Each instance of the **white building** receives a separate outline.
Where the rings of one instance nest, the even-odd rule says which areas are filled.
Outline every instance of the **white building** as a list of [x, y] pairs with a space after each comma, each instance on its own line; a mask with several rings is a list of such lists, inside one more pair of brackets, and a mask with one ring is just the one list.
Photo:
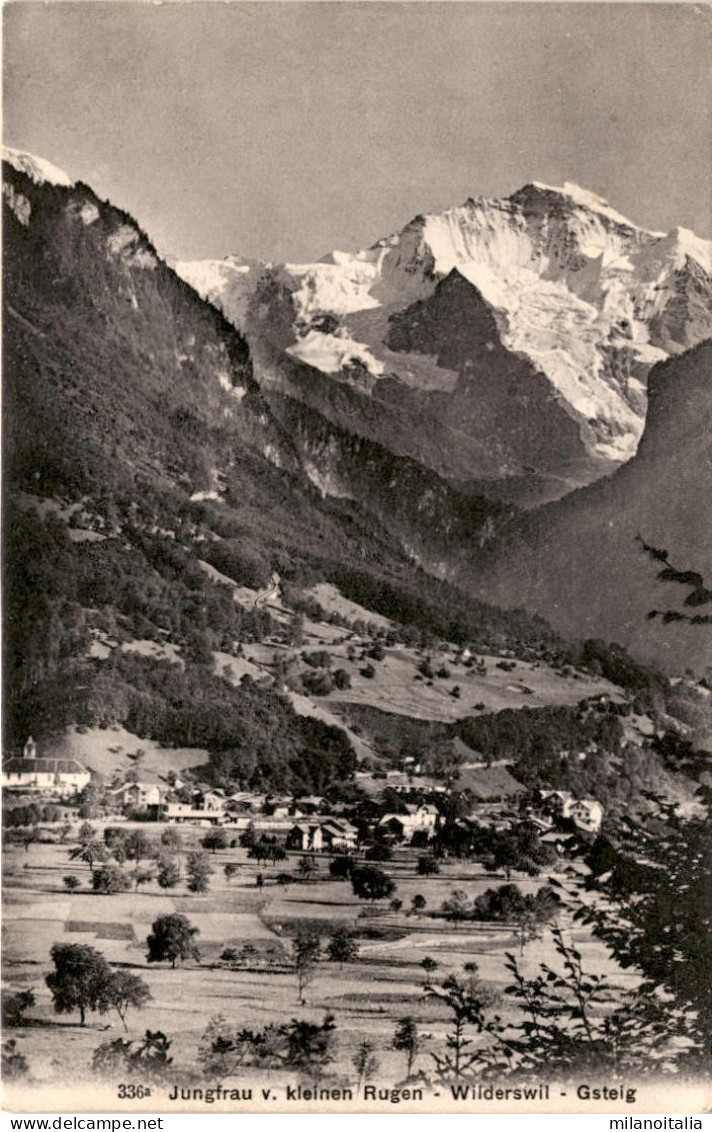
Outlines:
[[379, 826], [386, 827], [399, 838], [410, 840], [416, 832], [425, 831], [429, 837], [433, 837], [438, 818], [438, 811], [436, 807], [431, 805], [421, 804], [420, 806], [410, 805], [406, 807], [407, 812], [402, 814], [387, 813], [380, 819]]
[[568, 791], [541, 791], [541, 796], [544, 801], [548, 802], [549, 806], [562, 817], [569, 819], [580, 829], [587, 832], [597, 832], [601, 825], [604, 812], [604, 807], [595, 799], [590, 798], [582, 799], [577, 799]]
[[11, 758], [3, 765], [3, 788], [16, 789], [49, 793], [63, 797], [68, 797], [82, 790], [90, 783], [91, 773], [73, 758], [50, 758], [38, 757], [35, 741], [30, 737], [25, 745], [22, 756]]
[[158, 805], [162, 802], [163, 792], [157, 784], [138, 781], [140, 782], [128, 782], [112, 791], [112, 797], [119, 806], [139, 809]]

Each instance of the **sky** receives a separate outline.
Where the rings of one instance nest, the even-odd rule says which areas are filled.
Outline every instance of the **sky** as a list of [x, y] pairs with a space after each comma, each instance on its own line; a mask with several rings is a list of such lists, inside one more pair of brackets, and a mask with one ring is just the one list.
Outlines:
[[529, 181], [574, 182], [607, 198], [612, 206], [646, 228], [663, 231], [679, 225], [712, 236], [712, 7], [694, 4], [635, 3], [241, 2], [132, 3], [125, 0], [41, 3], [18, 0], [4, 7], [4, 143], [46, 158], [134, 216], [164, 255], [189, 260], [239, 254], [275, 261], [313, 261], [332, 249], [356, 250], [401, 227], [415, 215], [460, 204], [471, 195], [506, 196]]

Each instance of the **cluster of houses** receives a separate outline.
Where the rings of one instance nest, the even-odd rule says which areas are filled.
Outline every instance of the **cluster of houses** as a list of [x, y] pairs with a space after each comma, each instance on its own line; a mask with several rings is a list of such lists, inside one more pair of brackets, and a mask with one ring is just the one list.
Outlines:
[[[277, 836], [289, 848], [304, 851], [347, 851], [357, 847], [358, 829], [321, 796], [270, 795], [251, 791], [228, 791], [205, 784], [188, 785], [173, 774], [169, 783], [147, 775], [140, 779], [135, 770], [131, 778], [108, 789], [104, 802], [111, 812], [177, 824], [228, 825], [241, 830], [251, 826], [258, 835]], [[383, 787], [400, 796], [397, 811], [384, 813], [377, 825], [383, 840], [410, 843], [416, 838], [423, 844], [435, 836], [439, 823], [439, 810], [432, 800], [447, 789], [439, 782], [427, 783], [415, 765], [404, 772], [389, 772], [381, 776]], [[61, 800], [77, 796], [91, 781], [91, 773], [73, 758], [39, 758], [35, 742], [29, 737], [20, 757], [9, 758], [3, 767], [3, 786], [7, 790]], [[562, 822], [590, 835], [599, 832], [605, 810], [595, 798], [575, 798], [568, 790], [540, 790], [535, 808], [530, 808], [526, 818], [537, 827], [543, 840], [557, 839]], [[503, 829], [508, 819], [498, 802], [524, 789], [503, 767], [478, 768], [471, 781], [457, 783], [479, 796], [477, 809], [471, 819]], [[464, 767], [460, 777], [466, 780], [469, 768]]]

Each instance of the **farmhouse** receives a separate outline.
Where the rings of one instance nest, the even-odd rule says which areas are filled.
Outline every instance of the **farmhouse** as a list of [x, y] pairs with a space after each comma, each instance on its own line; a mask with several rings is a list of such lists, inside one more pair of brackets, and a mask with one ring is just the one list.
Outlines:
[[256, 813], [261, 811], [266, 801], [266, 795], [253, 793], [248, 791], [236, 791], [228, 796], [226, 800], [227, 809], [232, 813], [237, 814], [241, 814]]
[[321, 821], [303, 821], [295, 823], [288, 832], [285, 844], [287, 849], [319, 851], [323, 849], [328, 850], [353, 850], [357, 844], [357, 829], [347, 821], [336, 818], [329, 818]]
[[593, 798], [577, 799], [568, 791], [541, 791], [541, 796], [547, 810], [562, 818], [569, 819], [580, 829], [587, 832], [597, 832], [601, 825], [604, 809], [600, 802]]
[[138, 781], [140, 782], [127, 782], [112, 791], [112, 798], [115, 804], [121, 807], [136, 810], [142, 810], [153, 806], [157, 806], [162, 802], [163, 792], [156, 783]]
[[356, 848], [358, 839], [358, 831], [350, 822], [336, 818], [330, 818], [322, 824], [322, 836], [324, 848], [335, 850], [351, 850]]
[[387, 813], [381, 818], [379, 825], [399, 839], [404, 840], [410, 840], [417, 831], [425, 831], [429, 837], [433, 835], [438, 817], [438, 811], [436, 807], [431, 805], [421, 804], [420, 806], [410, 805], [406, 806], [406, 812], [402, 814]]
[[601, 825], [604, 812], [603, 806], [596, 799], [579, 799], [573, 801], [568, 815], [577, 827], [588, 832], [597, 832]]
[[3, 787], [7, 789], [16, 789], [53, 794], [62, 797], [68, 797], [86, 787], [90, 783], [91, 773], [75, 760], [68, 758], [48, 758], [38, 757], [35, 741], [30, 736], [26, 743], [21, 757], [10, 758], [3, 766]]
[[296, 850], [309, 851], [307, 850], [318, 851], [323, 848], [323, 836], [321, 826], [317, 824], [303, 823], [296, 823], [290, 829], [286, 839], [286, 848]]

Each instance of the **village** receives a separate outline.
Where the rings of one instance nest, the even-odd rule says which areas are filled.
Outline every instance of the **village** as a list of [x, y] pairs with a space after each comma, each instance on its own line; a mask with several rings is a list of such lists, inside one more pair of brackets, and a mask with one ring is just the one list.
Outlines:
[[[567, 839], [574, 844], [576, 832], [585, 836], [598, 833], [604, 814], [603, 806], [594, 798], [575, 798], [569, 791], [539, 790], [522, 805], [523, 788], [503, 767], [463, 761], [476, 758], [460, 739], [453, 741], [462, 762], [456, 790], [421, 772], [421, 766], [406, 757], [406, 771], [356, 772], [355, 780], [368, 794], [373, 820], [356, 824], [349, 819], [364, 808], [359, 804], [331, 803], [324, 797], [309, 795], [296, 796], [238, 791], [230, 793], [200, 781], [186, 781], [172, 772], [167, 783], [156, 776], [141, 777], [135, 769], [103, 790], [99, 810], [102, 819], [221, 828], [243, 832], [249, 828], [256, 837], [267, 836], [287, 849], [305, 852], [355, 852], [372, 840], [427, 848], [444, 822], [443, 803], [452, 793], [474, 795], [473, 784], [479, 796], [471, 811], [455, 820], [464, 831], [469, 824], [501, 831], [523, 822], [537, 831], [543, 843], [563, 849]], [[42, 807], [47, 807], [55, 823], [82, 819], [84, 790], [91, 785], [91, 773], [74, 760], [38, 756], [35, 740], [29, 737], [20, 756], [8, 759], [2, 769], [6, 809], [26, 816], [29, 830], [41, 820]], [[467, 770], [478, 769], [477, 783], [468, 783]]]
[[[27, 991], [33, 1003], [21, 1027], [10, 1030], [38, 1079], [57, 1082], [70, 1063], [77, 1080], [92, 1080], [93, 1057], [113, 1025], [107, 1013], [89, 1014], [87, 1024], [64, 1029], [61, 1049], [52, 1040], [58, 1020], [45, 981], [56, 946], [87, 943], [117, 970], [139, 976], [148, 998], [123, 1021], [132, 1040], [148, 1029], [168, 1035], [178, 1063], [194, 1067], [203, 1036], [229, 1023], [269, 1028], [297, 1011], [318, 1024], [333, 1013], [338, 1039], [328, 1080], [339, 1087], [354, 1087], [353, 1061], [366, 1043], [381, 1067], [373, 1080], [416, 1081], [445, 1041], [448, 1013], [423, 990], [439, 974], [478, 970], [491, 986], [503, 983], [505, 954], [518, 938], [527, 963], [552, 949], [549, 927], [533, 923], [530, 913], [552, 876], [575, 875], [581, 853], [592, 843], [603, 816], [601, 804], [560, 791], [525, 792], [502, 766], [479, 768], [480, 797], [463, 816], [451, 817], [458, 792], [409, 763], [405, 770], [356, 772], [368, 800], [353, 806], [312, 795], [292, 796], [213, 788], [195, 772], [161, 776], [136, 772], [93, 792], [90, 773], [76, 761], [43, 757], [29, 738], [23, 752], [5, 764], [5, 975], [11, 1002]], [[146, 962], [146, 942], [162, 917], [183, 919], [196, 934], [198, 947], [175, 967]], [[519, 937], [514, 908], [488, 923], [472, 912], [504, 887], [528, 902]], [[409, 1018], [417, 1036], [417, 1063], [405, 1072], [392, 1035]], [[303, 983], [294, 956], [302, 939], [318, 940], [319, 961]], [[575, 936], [596, 964], [606, 963], [601, 950], [585, 932]], [[548, 903], [562, 924], [568, 922], [567, 909]]]
[[[270, 640], [215, 655], [213, 664], [234, 686], [272, 688], [304, 718], [317, 720], [351, 749], [345, 778], [323, 790], [258, 788], [220, 773], [206, 750], [171, 747], [120, 728], [76, 725], [59, 737], [29, 738], [3, 761], [5, 872], [5, 1000], [11, 1013], [31, 1001], [10, 1031], [35, 1079], [56, 1084], [68, 1067], [93, 1086], [112, 1075], [104, 1063], [113, 1025], [107, 998], [83, 1021], [61, 1022], [50, 987], [52, 958], [68, 946], [95, 952], [110, 978], [138, 979], [137, 999], [120, 1021], [136, 1051], [144, 1033], [163, 1034], [183, 1078], [204, 1090], [206, 1048], [218, 1047], [237, 1025], [259, 1036], [295, 1024], [329, 1028], [328, 1088], [353, 1088], [356, 1061], [365, 1054], [375, 1082], [423, 1082], [447, 1045], [449, 1015], [440, 990], [450, 979], [483, 988], [484, 1000], [503, 1007], [511, 948], [532, 976], [542, 960], [556, 962], [561, 930], [598, 975], [635, 979], [620, 972], [588, 928], [576, 924], [568, 898], [589, 872], [584, 860], [606, 831], [607, 807], [593, 792], [558, 788], [537, 772], [528, 786], [520, 778], [517, 743], [500, 755], [490, 739], [485, 755], [458, 734], [466, 717], [531, 705], [536, 711], [593, 722], [561, 757], [582, 769], [605, 757], [590, 735], [605, 735], [609, 719], [636, 744], [646, 721], [631, 714], [624, 693], [600, 676], [492, 650], [488, 655], [445, 642], [401, 640], [398, 629], [322, 585], [294, 640], [295, 612], [271, 592], [269, 602], [278, 627]], [[185, 951], [167, 965], [151, 958], [151, 940], [165, 923], [186, 933]], [[159, 642], [127, 642], [123, 650], [142, 649], [179, 672], [180, 659]], [[404, 1027], [415, 1043], [404, 1071], [397, 1033]], [[311, 677], [342, 673], [329, 692]], [[284, 1085], [306, 1077], [284, 1071]], [[99, 663], [108, 646], [96, 640]], [[519, 1018], [509, 1003], [504, 1017]]]

